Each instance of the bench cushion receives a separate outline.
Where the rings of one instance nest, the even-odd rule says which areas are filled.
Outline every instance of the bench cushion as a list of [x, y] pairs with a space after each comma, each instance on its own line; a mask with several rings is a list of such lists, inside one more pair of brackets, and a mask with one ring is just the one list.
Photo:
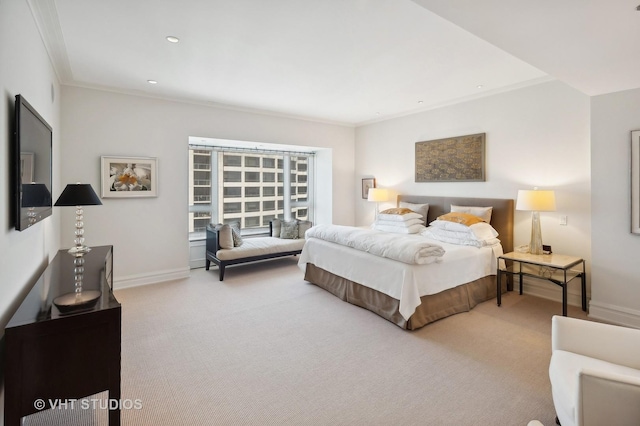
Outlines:
[[256, 256], [260, 256], [277, 253], [302, 250], [305, 240], [303, 239], [283, 239], [272, 237], [256, 237], [252, 238], [244, 238], [241, 246], [230, 249], [221, 249], [217, 251], [216, 256], [219, 260], [223, 261], [232, 260]]

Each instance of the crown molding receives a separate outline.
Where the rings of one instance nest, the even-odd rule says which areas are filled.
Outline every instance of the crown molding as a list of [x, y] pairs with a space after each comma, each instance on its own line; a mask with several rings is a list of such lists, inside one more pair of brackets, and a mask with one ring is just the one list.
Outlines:
[[60, 83], [67, 84], [73, 81], [73, 77], [64, 39], [57, 11], [54, 0], [27, 0], [30, 9], [44, 45], [54, 69]]

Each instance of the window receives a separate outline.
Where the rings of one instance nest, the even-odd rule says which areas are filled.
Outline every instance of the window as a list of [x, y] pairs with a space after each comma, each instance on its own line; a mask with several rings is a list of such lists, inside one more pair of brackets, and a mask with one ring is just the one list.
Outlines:
[[242, 189], [241, 187], [224, 187], [223, 189], [223, 193], [225, 198], [237, 198], [241, 197], [241, 193]]
[[224, 182], [241, 182], [242, 180], [242, 173], [238, 171], [224, 171]]
[[268, 197], [275, 196], [276, 188], [274, 187], [263, 187], [263, 196]]
[[245, 205], [245, 212], [256, 212], [260, 211], [260, 202], [246, 202]]
[[297, 218], [311, 220], [313, 209], [313, 185], [312, 177], [314, 153], [305, 153], [257, 151], [245, 152], [228, 148], [197, 146], [190, 146], [189, 193], [189, 223], [190, 239], [195, 240], [204, 238], [207, 223], [221, 223], [240, 222], [243, 234], [268, 233], [269, 221], [274, 218], [291, 219]]
[[260, 197], [260, 187], [245, 187], [245, 197], [249, 197], [253, 198], [256, 197]]
[[275, 201], [264, 201], [263, 204], [262, 210], [265, 211], [271, 211], [275, 210]]
[[256, 167], [254, 168], [260, 167], [260, 157], [248, 156], [246, 156], [245, 159], [245, 166], [248, 167]]
[[245, 172], [245, 182], [260, 182], [260, 173], [258, 172]]
[[266, 157], [262, 159], [263, 164], [263, 168], [267, 168], [274, 169], [276, 166], [275, 158], [268, 158]]
[[264, 172], [263, 175], [263, 182], [275, 182], [275, 173], [269, 172]]
[[224, 166], [235, 166], [239, 167], [242, 166], [242, 156], [238, 155], [228, 155], [224, 157]]

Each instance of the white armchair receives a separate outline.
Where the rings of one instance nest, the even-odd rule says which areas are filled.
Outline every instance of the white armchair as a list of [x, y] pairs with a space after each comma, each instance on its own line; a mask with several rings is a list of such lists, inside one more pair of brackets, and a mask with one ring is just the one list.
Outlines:
[[640, 425], [640, 330], [559, 316], [553, 316], [552, 321], [552, 353], [549, 370], [552, 392], [557, 418], [562, 426]]

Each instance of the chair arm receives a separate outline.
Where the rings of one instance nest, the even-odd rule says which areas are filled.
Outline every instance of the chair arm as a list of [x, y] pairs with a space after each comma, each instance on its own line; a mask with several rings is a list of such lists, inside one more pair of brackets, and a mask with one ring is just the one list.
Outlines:
[[552, 321], [552, 350], [563, 350], [602, 360], [640, 370], [640, 330], [630, 328], [560, 316], [553, 316]]
[[579, 372], [579, 385], [576, 404], [576, 425], [588, 426], [609, 425], [640, 425], [640, 378], [600, 370], [584, 369]]

